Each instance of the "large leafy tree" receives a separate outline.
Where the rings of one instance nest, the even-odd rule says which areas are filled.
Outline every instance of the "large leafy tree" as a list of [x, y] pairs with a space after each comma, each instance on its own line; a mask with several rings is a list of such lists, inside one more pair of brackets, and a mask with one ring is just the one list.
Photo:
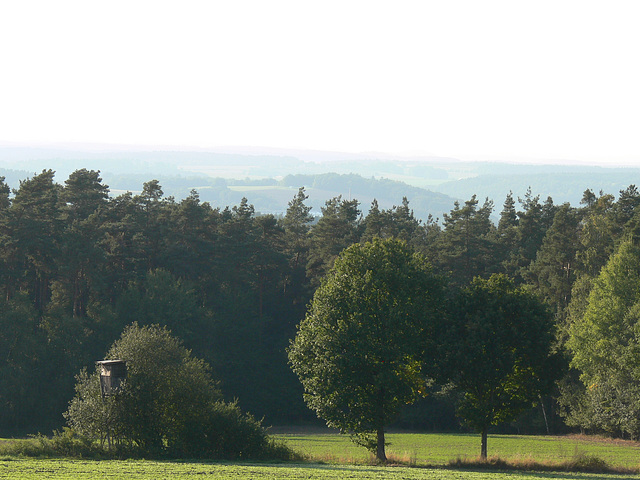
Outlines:
[[582, 318], [576, 318], [569, 328], [568, 346], [573, 355], [572, 364], [580, 373], [580, 378], [585, 387], [582, 407], [590, 411], [590, 420], [600, 429], [614, 433], [626, 433], [637, 439], [640, 435], [640, 353], [640, 247], [628, 240], [623, 242], [594, 281]]
[[487, 458], [487, 433], [490, 426], [509, 421], [531, 406], [534, 401], [551, 387], [559, 371], [557, 358], [550, 353], [554, 337], [552, 316], [543, 303], [533, 296], [518, 288], [505, 275], [494, 275], [488, 280], [477, 278], [467, 287], [461, 289], [451, 306], [449, 322], [442, 338], [439, 373], [451, 382], [462, 395], [458, 408], [458, 414], [473, 428], [481, 434], [481, 458]]
[[418, 397], [424, 384], [421, 368], [423, 351], [433, 351], [428, 348], [438, 309], [442, 304], [442, 286], [423, 257], [414, 253], [401, 241], [375, 239], [370, 243], [352, 245], [341, 254], [315, 294], [306, 317], [300, 325], [296, 336], [289, 349], [290, 364], [304, 386], [306, 404], [331, 426], [351, 435], [356, 442], [373, 450], [380, 461], [386, 461], [384, 428], [398, 415], [400, 408]]
[[99, 171], [80, 169], [70, 174], [61, 193], [61, 197], [68, 207], [68, 214], [71, 219], [85, 219], [102, 207], [106, 205], [109, 191], [109, 187], [103, 184]]

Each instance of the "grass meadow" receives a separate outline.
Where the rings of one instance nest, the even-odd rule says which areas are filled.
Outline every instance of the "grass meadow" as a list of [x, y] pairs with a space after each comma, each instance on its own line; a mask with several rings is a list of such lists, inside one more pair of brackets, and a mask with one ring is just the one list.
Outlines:
[[363, 465], [310, 464], [251, 464], [167, 462], [140, 460], [101, 460], [0, 458], [0, 478], [16, 480], [67, 479], [81, 480], [114, 479], [131, 480], [177, 480], [185, 478], [210, 479], [258, 479], [271, 480], [284, 479], [329, 480], [358, 479], [417, 480], [528, 480], [556, 479], [595, 480], [618, 480], [631, 477], [612, 474], [598, 474], [509, 471], [505, 472], [434, 469], [390, 466], [382, 467]]
[[[612, 466], [634, 469], [640, 467], [640, 443], [587, 436], [540, 436], [490, 435], [488, 439], [488, 456], [511, 461], [523, 461], [534, 460], [540, 463], [558, 463], [580, 457], [599, 457]], [[401, 460], [405, 463], [420, 465], [443, 466], [456, 459], [474, 459], [480, 455], [480, 436], [471, 434], [435, 434], [391, 433], [386, 436], [388, 442], [387, 455]], [[295, 450], [312, 459], [329, 463], [363, 463], [369, 461], [371, 457], [366, 450], [352, 443], [347, 436], [335, 434], [280, 434], [275, 437], [280, 439]]]
[[[388, 456], [400, 460], [399, 464], [388, 466], [376, 466], [364, 449], [351, 443], [347, 437], [334, 434], [279, 434], [274, 436], [302, 454], [307, 461], [295, 463], [259, 463], [134, 460], [98, 460], [24, 457], [0, 454], [0, 479], [119, 479], [178, 480], [184, 478], [213, 479], [373, 479], [480, 480], [540, 480], [544, 479], [615, 480], [630, 478], [640, 479], [640, 475], [604, 473], [573, 473], [561, 471], [540, 471], [502, 470], [498, 468], [453, 468], [448, 464], [458, 458], [475, 458], [479, 449], [479, 437], [475, 435], [453, 434], [399, 434], [389, 434]], [[525, 461], [532, 459], [548, 466], [578, 457], [598, 456], [611, 466], [637, 469], [639, 465], [640, 444], [589, 437], [560, 437], [491, 435], [489, 439], [489, 455], [512, 461]]]

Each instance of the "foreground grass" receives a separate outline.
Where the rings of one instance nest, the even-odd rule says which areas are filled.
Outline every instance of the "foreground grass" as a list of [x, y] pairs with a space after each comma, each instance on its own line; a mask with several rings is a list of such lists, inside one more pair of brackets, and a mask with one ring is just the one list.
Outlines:
[[[628, 469], [638, 469], [640, 465], [640, 444], [634, 442], [614, 441], [596, 437], [564, 436], [536, 436], [490, 435], [488, 441], [489, 456], [517, 463], [529, 463], [534, 460], [541, 464], [557, 464], [581, 457], [596, 457], [602, 459], [610, 466]], [[479, 456], [480, 440], [479, 435], [465, 434], [401, 434], [387, 434], [387, 440], [390, 444], [387, 448], [387, 455], [406, 463], [422, 466], [444, 466], [457, 459], [472, 460]], [[311, 459], [331, 463], [365, 463], [370, 461], [370, 454], [364, 449], [352, 443], [347, 436], [335, 434], [316, 434], [310, 435], [288, 434], [279, 434], [274, 437], [284, 441], [287, 445]]]
[[204, 479], [305, 479], [309, 480], [322, 479], [337, 479], [442, 480], [538, 480], [544, 479], [593, 480], [619, 480], [623, 478], [640, 478], [608, 474], [590, 474], [477, 471], [466, 471], [420, 468], [396, 467], [379, 467], [359, 465], [278, 464], [192, 463], [188, 462], [126, 461], [107, 460], [99, 461], [56, 459], [31, 459], [16, 457], [0, 458], [0, 478], [8, 478], [18, 480], [45, 479], [64, 479], [93, 480], [97, 479], [154, 480], [193, 478]]
[[[389, 434], [388, 456], [397, 465], [377, 466], [366, 450], [351, 443], [347, 437], [335, 434], [280, 434], [275, 437], [299, 452], [308, 462], [275, 463], [120, 460], [98, 460], [31, 457], [22, 455], [48, 455], [45, 450], [13, 449], [20, 441], [0, 440], [0, 478], [23, 479], [154, 479], [177, 479], [194, 477], [207, 479], [230, 478], [265, 479], [361, 479], [494, 480], [571, 479], [581, 480], [634, 478], [640, 480], [640, 475], [628, 473], [638, 471], [640, 444], [592, 437], [490, 436], [489, 443], [490, 462], [477, 464], [478, 437], [474, 435], [436, 434]], [[615, 468], [620, 473], [570, 473], [563, 471], [572, 468], [574, 472], [578, 463], [580, 471], [608, 472]], [[35, 439], [21, 445], [37, 447], [42, 440]], [[606, 469], [598, 468], [606, 462]]]

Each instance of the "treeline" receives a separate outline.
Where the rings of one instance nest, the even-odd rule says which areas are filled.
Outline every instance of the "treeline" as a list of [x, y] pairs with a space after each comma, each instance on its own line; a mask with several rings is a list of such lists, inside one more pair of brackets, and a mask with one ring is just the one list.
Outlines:
[[[211, 363], [227, 399], [238, 398], [241, 406], [271, 424], [310, 421], [314, 416], [302, 403], [302, 388], [288, 367], [286, 350], [322, 277], [329, 271], [337, 255], [349, 245], [377, 238], [400, 238], [427, 257], [437, 271], [446, 275], [452, 286], [467, 285], [473, 277], [503, 273], [542, 296], [555, 312], [558, 329], [558, 348], [563, 350], [571, 322], [585, 311], [578, 306], [585, 302], [598, 275], [623, 239], [636, 236], [640, 222], [640, 194], [633, 184], [618, 196], [585, 190], [581, 206], [555, 205], [550, 197], [543, 201], [530, 190], [521, 198], [506, 196], [497, 225], [491, 220], [494, 204], [474, 197], [452, 209], [441, 222], [416, 220], [406, 198], [393, 208], [381, 210], [374, 200], [366, 212], [357, 200], [338, 197], [327, 200], [319, 218], [312, 217], [302, 187], [290, 202], [284, 216], [257, 215], [246, 198], [234, 207], [217, 207], [201, 201], [196, 191], [180, 201], [164, 195], [159, 181], [147, 181], [139, 195], [127, 193], [111, 198], [97, 171], [83, 170], [72, 173], [63, 185], [55, 183], [51, 169], [23, 181], [13, 192], [2, 178], [0, 189], [0, 436], [42, 431], [62, 425], [62, 414], [73, 395], [74, 376], [84, 367], [92, 367], [128, 324], [166, 324], [195, 354]], [[573, 394], [581, 395], [577, 375], [569, 371], [565, 380]], [[450, 411], [447, 399], [425, 407], [440, 412]], [[455, 428], [453, 423], [432, 425], [438, 428]], [[423, 415], [409, 410], [407, 417]]]

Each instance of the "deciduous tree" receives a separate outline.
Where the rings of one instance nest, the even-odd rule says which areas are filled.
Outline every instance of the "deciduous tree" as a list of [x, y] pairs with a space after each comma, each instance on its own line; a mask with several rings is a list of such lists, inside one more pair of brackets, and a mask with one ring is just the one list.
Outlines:
[[640, 361], [640, 248], [628, 239], [622, 243], [594, 281], [583, 316], [570, 324], [568, 346], [573, 355], [572, 364], [581, 373], [580, 378], [586, 388], [585, 394], [594, 422], [599, 428], [612, 433], [626, 433], [637, 439], [640, 435]]
[[477, 278], [467, 287], [461, 289], [451, 308], [449, 320], [441, 343], [440, 374], [450, 381], [463, 394], [457, 412], [467, 423], [481, 434], [481, 458], [487, 458], [487, 433], [490, 426], [514, 419], [552, 386], [558, 372], [557, 358], [550, 353], [554, 337], [552, 316], [544, 304], [532, 295], [514, 287], [513, 282], [503, 275], [494, 275], [488, 280]]
[[386, 461], [384, 428], [398, 415], [400, 407], [418, 398], [424, 385], [421, 369], [423, 352], [430, 352], [429, 345], [433, 326], [442, 303], [442, 285], [422, 256], [415, 254], [401, 241], [374, 239], [372, 243], [352, 245], [341, 254], [315, 294], [307, 315], [299, 327], [297, 335], [289, 350], [290, 365], [304, 386], [306, 404], [331, 426], [351, 435], [356, 442], [372, 450], [380, 461]]

